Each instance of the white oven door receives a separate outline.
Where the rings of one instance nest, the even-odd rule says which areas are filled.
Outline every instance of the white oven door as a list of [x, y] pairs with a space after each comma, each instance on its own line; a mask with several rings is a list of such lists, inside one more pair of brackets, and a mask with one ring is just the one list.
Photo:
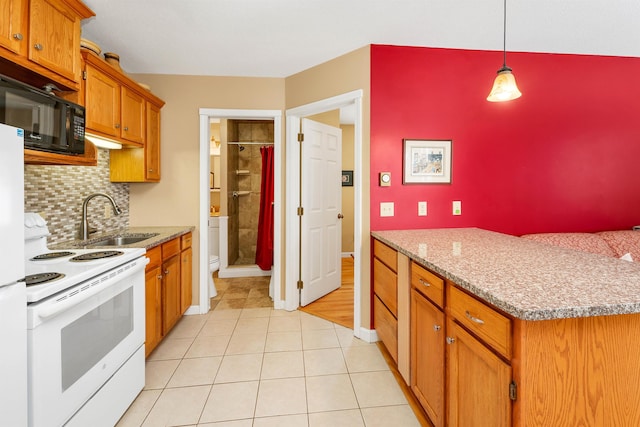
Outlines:
[[115, 276], [110, 272], [65, 291], [63, 296], [57, 295], [28, 307], [30, 326], [28, 333], [28, 376], [29, 426], [61, 426], [101, 387], [144, 342], [144, 269], [147, 259], [141, 258], [133, 262], [137, 265]]

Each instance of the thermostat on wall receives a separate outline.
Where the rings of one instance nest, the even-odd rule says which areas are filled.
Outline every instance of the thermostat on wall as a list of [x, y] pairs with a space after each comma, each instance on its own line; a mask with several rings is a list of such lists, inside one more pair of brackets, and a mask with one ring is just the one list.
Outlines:
[[380, 172], [379, 175], [379, 186], [390, 186], [391, 184], [391, 173], [389, 172]]

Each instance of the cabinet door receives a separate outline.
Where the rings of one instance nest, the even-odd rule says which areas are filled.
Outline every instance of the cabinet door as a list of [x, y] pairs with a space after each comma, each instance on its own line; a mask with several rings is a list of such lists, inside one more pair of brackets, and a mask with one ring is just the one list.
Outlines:
[[180, 282], [181, 290], [181, 309], [180, 313], [182, 314], [191, 306], [192, 298], [192, 248], [190, 247], [181, 252], [181, 284]]
[[59, 0], [30, 0], [29, 44], [28, 55], [30, 60], [75, 82], [79, 82], [80, 66], [80, 19], [77, 14]]
[[110, 136], [119, 137], [120, 133], [120, 86], [116, 81], [91, 65], [87, 63], [86, 68], [85, 101], [86, 111], [86, 127], [89, 132], [92, 130]]
[[445, 361], [444, 344], [445, 340], [444, 329], [444, 313], [413, 288], [411, 294], [411, 378], [411, 388], [428, 415], [435, 427], [444, 427], [444, 399]]
[[161, 300], [161, 270], [159, 265], [155, 267], [148, 268], [145, 274], [146, 331], [145, 348], [145, 357], [147, 357], [159, 343], [162, 337], [162, 323]]
[[145, 101], [142, 96], [122, 85], [121, 94], [121, 137], [126, 140], [142, 146], [145, 141]]
[[179, 254], [163, 261], [162, 268], [163, 272], [162, 287], [162, 295], [163, 335], [166, 335], [175, 324], [182, 314], [180, 310], [181, 306], [180, 300], [181, 296], [180, 287], [180, 258]]
[[447, 339], [448, 375], [447, 379], [448, 427], [464, 427], [468, 426], [483, 427], [507, 427], [511, 425], [511, 401], [509, 397], [509, 387], [511, 380], [511, 367], [456, 323], [451, 320], [447, 320]]
[[26, 24], [23, 18], [26, 8], [27, 0], [0, 0], [0, 10], [2, 13], [2, 17], [0, 20], [0, 45], [10, 51], [18, 54], [22, 53], [27, 45], [27, 41]]
[[146, 140], [144, 148], [145, 154], [145, 176], [147, 181], [160, 181], [160, 108], [159, 108], [152, 104], [147, 102]]

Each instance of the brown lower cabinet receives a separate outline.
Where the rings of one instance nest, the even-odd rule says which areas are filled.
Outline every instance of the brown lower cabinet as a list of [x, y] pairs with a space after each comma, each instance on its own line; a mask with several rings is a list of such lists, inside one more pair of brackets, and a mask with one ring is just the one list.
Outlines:
[[145, 269], [146, 285], [146, 332], [145, 351], [146, 357], [150, 354], [177, 322], [191, 303], [192, 274], [191, 269], [192, 263], [191, 232], [147, 250], [147, 257], [151, 260]]
[[445, 369], [445, 327], [443, 311], [415, 289], [411, 290], [411, 354], [410, 358], [411, 372], [411, 389], [422, 406], [435, 427], [441, 427], [445, 426], [444, 399]]

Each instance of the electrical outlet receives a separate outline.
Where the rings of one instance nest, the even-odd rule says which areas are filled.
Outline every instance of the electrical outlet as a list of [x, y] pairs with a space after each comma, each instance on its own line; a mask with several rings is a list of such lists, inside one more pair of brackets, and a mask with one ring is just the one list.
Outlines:
[[418, 216], [427, 216], [427, 202], [425, 201], [419, 201], [418, 204]]
[[112, 210], [110, 206], [106, 204], [104, 206], [104, 218], [107, 219], [111, 218], [112, 214]]
[[383, 217], [393, 217], [394, 215], [394, 202], [381, 202], [380, 205], [380, 216]]
[[452, 206], [452, 214], [457, 216], [460, 215], [461, 215], [461, 201], [453, 201]]

